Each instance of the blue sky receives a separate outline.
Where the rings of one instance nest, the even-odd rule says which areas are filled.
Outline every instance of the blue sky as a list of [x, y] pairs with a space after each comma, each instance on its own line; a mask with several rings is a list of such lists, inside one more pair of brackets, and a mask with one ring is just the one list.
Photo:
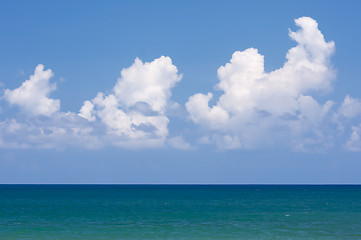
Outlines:
[[172, 1], [63, 1], [59, 2], [37, 1], [1, 1], [0, 6], [0, 183], [361, 183], [360, 169], [361, 134], [360, 49], [361, 31], [359, 27], [361, 4], [357, 1], [340, 2], [286, 1]]

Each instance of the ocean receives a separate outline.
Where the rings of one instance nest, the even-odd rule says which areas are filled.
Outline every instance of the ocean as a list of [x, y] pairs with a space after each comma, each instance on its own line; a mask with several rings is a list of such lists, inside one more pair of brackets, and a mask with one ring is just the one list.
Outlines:
[[97, 239], [101, 240], [120, 239], [132, 240], [155, 239], [259, 239], [361, 239], [361, 186], [357, 185], [0, 185], [0, 240], [32, 239], [45, 240]]

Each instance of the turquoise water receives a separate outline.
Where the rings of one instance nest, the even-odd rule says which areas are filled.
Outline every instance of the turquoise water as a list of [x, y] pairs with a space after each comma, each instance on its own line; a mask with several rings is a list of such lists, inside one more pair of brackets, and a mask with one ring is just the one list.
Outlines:
[[0, 185], [0, 239], [128, 239], [322, 239], [361, 239], [361, 186], [287, 186], [243, 185], [53, 185]]

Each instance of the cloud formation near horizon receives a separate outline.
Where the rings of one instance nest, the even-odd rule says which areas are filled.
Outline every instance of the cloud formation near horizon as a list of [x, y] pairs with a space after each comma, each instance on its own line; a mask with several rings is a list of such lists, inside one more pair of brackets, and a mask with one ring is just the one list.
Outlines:
[[193, 124], [199, 125], [198, 132], [192, 133], [198, 140], [192, 146], [183, 135], [175, 136], [169, 133], [168, 125], [170, 121], [168, 111], [178, 104], [171, 101], [172, 89], [182, 78], [171, 59], [163, 56], [150, 62], [143, 63], [138, 57], [131, 66], [123, 69], [113, 89], [107, 94], [100, 92], [92, 99], [85, 101], [78, 113], [60, 111], [60, 99], [53, 99], [49, 96], [56, 88], [56, 84], [49, 82], [54, 73], [40, 64], [36, 68], [33, 75], [14, 90], [6, 89], [2, 97], [10, 106], [17, 106], [24, 119], [10, 118], [0, 121], [0, 146], [7, 148], [62, 148], [70, 146], [92, 148], [100, 148], [107, 145], [129, 148], [161, 147], [167, 145], [177, 149], [186, 150], [194, 149], [195, 145], [214, 144], [220, 149], [287, 147], [296, 151], [321, 150], [335, 146], [341, 146], [350, 151], [361, 151], [361, 100], [347, 95], [341, 105], [331, 101], [319, 101], [317, 96], [322, 96], [332, 91], [335, 72], [331, 63], [331, 58], [335, 50], [335, 44], [331, 41], [327, 42], [319, 29], [316, 21], [308, 17], [302, 17], [295, 20], [298, 31], [289, 31], [289, 37], [298, 44], [286, 53], [286, 61], [281, 68], [270, 72], [264, 72], [264, 57], [254, 48], [234, 52], [230, 61], [218, 69], [219, 82], [214, 88], [223, 92], [214, 105], [209, 105], [214, 93], [198, 93], [191, 96], [185, 104], [186, 109]]
[[291, 39], [297, 42], [297, 46], [290, 49], [287, 53], [284, 66], [269, 73], [264, 72], [264, 58], [257, 49], [251, 48], [241, 51], [236, 51], [232, 56], [230, 62], [218, 69], [218, 76], [220, 80], [215, 88], [224, 92], [213, 107], [208, 105], [213, 95], [212, 93], [205, 94], [199, 93], [191, 96], [186, 104], [187, 109], [193, 122], [211, 131], [220, 148], [252, 148], [264, 145], [279, 144], [284, 140], [291, 141], [292, 147], [298, 150], [304, 149], [306, 144], [321, 142], [327, 142], [327, 137], [320, 129], [334, 102], [318, 103], [311, 94], [329, 92], [332, 88], [332, 82], [335, 78], [335, 74], [330, 62], [335, 46], [334, 42], [326, 42], [315, 20], [307, 17], [303, 17], [295, 20], [296, 25], [301, 28], [297, 32], [290, 31], [289, 35]]
[[165, 113], [174, 103], [170, 100], [171, 90], [182, 77], [169, 57], [163, 57], [144, 63], [138, 57], [132, 66], [121, 71], [121, 76], [110, 94], [99, 93], [91, 100], [86, 100], [78, 113], [60, 111], [60, 100], [50, 98], [48, 94], [55, 89], [55, 85], [49, 81], [53, 74], [50, 69], [44, 70], [44, 66], [40, 64], [36, 67], [34, 74], [18, 88], [13, 90], [5, 89], [4, 99], [11, 105], [17, 105], [24, 113], [26, 118], [22, 123], [15, 119], [7, 119], [0, 123], [0, 146], [10, 148], [29, 148], [33, 147], [48, 148], [63, 148], [69, 146], [92, 148], [100, 148], [106, 145], [113, 145], [122, 147], [135, 148], [162, 147], [168, 134], [168, 126], [169, 120]]
[[138, 57], [132, 66], [121, 71], [121, 75], [113, 89], [112, 93], [107, 95], [99, 92], [96, 97], [90, 101], [85, 101], [78, 115], [93, 123], [98, 119], [107, 127], [107, 133], [118, 137], [117, 144], [131, 147], [132, 143], [136, 148], [140, 143], [143, 145], [156, 145], [161, 146], [169, 133], [167, 127], [169, 120], [165, 114], [170, 105], [171, 90], [182, 77], [178, 72], [177, 68], [172, 63], [171, 58], [163, 56], [148, 63], [143, 63]]

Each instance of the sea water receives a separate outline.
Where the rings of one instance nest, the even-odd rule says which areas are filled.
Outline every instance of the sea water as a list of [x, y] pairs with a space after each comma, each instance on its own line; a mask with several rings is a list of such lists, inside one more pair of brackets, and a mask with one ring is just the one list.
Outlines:
[[230, 239], [361, 239], [361, 186], [354, 185], [332, 186], [270, 185], [0, 185], [0, 239], [38, 239], [99, 239], [103, 240], [114, 239]]

